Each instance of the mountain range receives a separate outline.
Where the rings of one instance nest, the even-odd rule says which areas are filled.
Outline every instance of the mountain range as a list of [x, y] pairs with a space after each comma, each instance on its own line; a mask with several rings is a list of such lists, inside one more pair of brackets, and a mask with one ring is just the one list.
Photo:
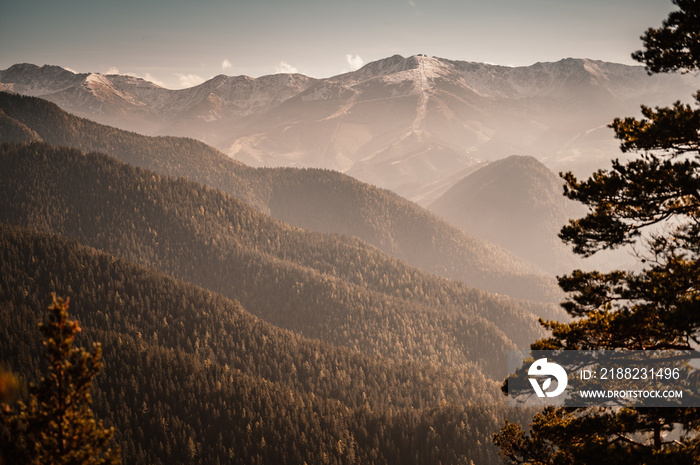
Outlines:
[[[50, 291], [69, 296], [87, 340], [104, 342], [105, 370], [94, 390], [95, 410], [115, 427], [128, 463], [378, 463], [499, 463], [492, 436], [506, 418], [527, 424], [531, 411], [507, 407], [499, 391], [509, 349], [523, 348], [544, 334], [538, 318], [564, 320], [553, 273], [568, 272], [577, 262], [555, 237], [563, 222], [583, 212], [561, 195], [561, 182], [546, 163], [591, 164], [604, 148], [600, 130], [585, 130], [604, 118], [628, 114], [637, 99], [659, 102], [692, 86], [693, 76], [646, 78], [641, 68], [571, 59], [516, 69], [419, 56], [382, 59], [350, 73], [321, 80], [290, 73], [258, 78], [219, 76], [192, 89], [169, 90], [131, 76], [79, 74], [54, 66], [17, 65], [1, 72], [0, 128], [0, 360], [28, 380], [37, 380], [40, 363], [36, 327]], [[151, 134], [144, 135], [89, 120], [94, 119]], [[536, 156], [512, 155], [538, 147]]]
[[492, 243], [461, 230], [421, 207], [389, 191], [377, 188], [336, 172], [316, 169], [294, 169], [252, 168], [235, 161], [207, 145], [191, 139], [171, 137], [148, 137], [98, 124], [66, 113], [53, 104], [41, 99], [0, 93], [0, 142], [42, 141], [55, 145], [105, 153], [128, 163], [171, 176], [181, 176], [231, 194], [262, 213], [307, 229], [355, 236], [393, 256], [429, 272], [461, 281], [473, 287], [528, 300], [558, 302], [561, 297], [552, 278], [535, 266]]
[[508, 409], [497, 395], [497, 380], [505, 375], [507, 350], [523, 346], [542, 333], [534, 315], [548, 315], [547, 305], [527, 303], [488, 294], [413, 268], [352, 237], [308, 232], [274, 220], [221, 191], [190, 181], [131, 166], [105, 155], [34, 142], [0, 144], [0, 278], [0, 360], [35, 382], [39, 354], [36, 327], [44, 298], [51, 290], [70, 296], [88, 339], [105, 343], [106, 374], [94, 391], [96, 410], [122, 433], [117, 436], [129, 463], [219, 463], [314, 463], [332, 458], [331, 463], [424, 463], [469, 461], [494, 465], [498, 459], [489, 436], [507, 418], [527, 418], [527, 413]]
[[37, 229], [69, 237], [140, 266], [160, 270], [177, 279], [190, 282], [239, 301], [250, 312], [279, 327], [350, 348], [397, 359], [420, 360], [451, 365], [478, 362], [482, 370], [497, 375], [504, 369], [507, 350], [527, 343], [541, 333], [535, 315], [547, 315], [547, 304], [530, 304], [488, 294], [410, 267], [353, 238], [308, 232], [277, 221], [250, 208], [229, 195], [181, 178], [174, 179], [130, 166], [102, 155], [35, 143], [17, 146], [9, 145], [0, 150], [0, 195], [4, 200], [0, 213], [1, 222]]
[[45, 98], [73, 113], [111, 125], [152, 135], [173, 135], [193, 137], [206, 142], [234, 158], [252, 166], [283, 166], [328, 168], [343, 172], [360, 180], [389, 189], [424, 205], [430, 204], [481, 161], [493, 161], [516, 153], [533, 155], [554, 170], [569, 169], [588, 172], [618, 155], [617, 144], [606, 125], [615, 117], [639, 114], [639, 104], [666, 105], [678, 99], [688, 100], [700, 83], [695, 75], [647, 75], [644, 68], [584, 59], [570, 59], [521, 67], [508, 67], [418, 55], [405, 58], [397, 55], [365, 65], [357, 71], [319, 80], [298, 74], [279, 74], [256, 78], [220, 75], [189, 89], [169, 90], [135, 77], [72, 72], [56, 66], [15, 65], [0, 72], [0, 89]]

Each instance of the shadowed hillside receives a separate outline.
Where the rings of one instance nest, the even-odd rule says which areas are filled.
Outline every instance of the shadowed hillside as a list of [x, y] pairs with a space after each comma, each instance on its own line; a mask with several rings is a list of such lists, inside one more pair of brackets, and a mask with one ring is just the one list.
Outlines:
[[[229, 193], [259, 210], [296, 225], [321, 231], [354, 235], [392, 255], [426, 271], [462, 281], [470, 286], [515, 297], [538, 301], [559, 302], [561, 295], [553, 279], [538, 274], [540, 270], [491, 243], [467, 234], [416, 205], [392, 193], [359, 182], [347, 176], [323, 170], [267, 169], [253, 169], [234, 161], [203, 143], [189, 139], [166, 137], [148, 137], [104, 126], [66, 113], [51, 103], [38, 99], [0, 93], [0, 108], [10, 118], [36, 132], [45, 142], [106, 153], [128, 163], [171, 176], [182, 176]], [[3, 133], [2, 141], [15, 140]]]
[[[256, 319], [234, 302], [209, 291], [148, 270], [55, 235], [0, 225], [0, 358], [6, 366], [30, 380], [36, 380], [42, 350], [37, 326], [51, 290], [70, 297], [70, 315], [78, 320], [83, 330], [76, 343], [85, 347], [95, 340], [103, 344], [105, 368], [96, 380], [93, 396], [98, 415], [115, 428], [126, 463], [142, 464], [233, 463], [238, 464], [327, 463], [431, 464], [438, 460], [454, 463], [465, 458], [488, 464], [498, 463], [494, 448], [485, 446], [503, 418], [521, 414], [505, 408], [494, 381], [487, 381], [471, 367], [461, 370], [371, 357], [309, 340]], [[426, 435], [427, 429], [438, 434]]]
[[3, 145], [0, 161], [4, 169], [0, 174], [1, 220], [73, 237], [84, 243], [142, 265], [163, 270], [175, 278], [192, 282], [238, 300], [251, 312], [276, 325], [354, 349], [409, 360], [421, 360], [451, 365], [475, 362], [493, 376], [504, 374], [507, 349], [522, 345], [541, 333], [533, 314], [558, 315], [559, 310], [553, 306], [520, 302], [470, 289], [460, 283], [440, 278], [410, 267], [353, 238], [307, 232], [266, 217], [232, 197], [183, 179], [176, 180], [132, 167], [102, 155], [82, 153], [71, 149], [58, 149], [37, 143], [19, 146]]

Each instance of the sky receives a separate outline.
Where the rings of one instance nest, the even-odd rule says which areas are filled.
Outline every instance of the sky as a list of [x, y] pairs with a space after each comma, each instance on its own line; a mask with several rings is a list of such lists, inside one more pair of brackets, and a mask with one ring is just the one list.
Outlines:
[[168, 88], [190, 87], [220, 74], [258, 76], [280, 72], [297, 72], [321, 79], [356, 69], [366, 63], [398, 54], [408, 57], [419, 53], [455, 60], [483, 62], [509, 66], [522, 66], [570, 57], [595, 59], [635, 65], [629, 54], [641, 47], [640, 35], [649, 27], [658, 27], [669, 12], [677, 8], [668, 0], [378, 0], [371, 1], [357, 0], [202, 0], [198, 2], [178, 0], [64, 0], [0, 0], [0, 70], [17, 63], [59, 65], [77, 72], [120, 73], [142, 77]]

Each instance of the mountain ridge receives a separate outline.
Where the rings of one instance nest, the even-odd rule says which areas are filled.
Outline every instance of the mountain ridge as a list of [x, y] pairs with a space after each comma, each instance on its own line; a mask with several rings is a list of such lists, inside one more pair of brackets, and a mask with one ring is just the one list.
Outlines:
[[[530, 153], [553, 169], [586, 171], [617, 155], [617, 143], [606, 126], [614, 117], [638, 113], [640, 104], [661, 105], [688, 98], [700, 85], [696, 76], [659, 75], [648, 76], [643, 67], [572, 58], [520, 67], [511, 67], [417, 55], [406, 57], [396, 55], [369, 63], [355, 71], [317, 80], [300, 74], [278, 74], [255, 78], [218, 76], [190, 89], [173, 90], [158, 88], [141, 81], [111, 75], [62, 73], [55, 68], [23, 65], [0, 71], [0, 89], [39, 96], [42, 87], [52, 90], [41, 95], [71, 112], [117, 127], [153, 135], [177, 135], [197, 138], [252, 166], [287, 166], [336, 169], [427, 205], [452, 185], [452, 173], [472, 167], [480, 160], [494, 160], [518, 153]], [[36, 84], [41, 69], [46, 73], [47, 84]], [[57, 72], [63, 76], [55, 86], [49, 85]], [[91, 76], [95, 84], [88, 86], [85, 81]]]
[[[301, 170], [295, 169], [250, 168], [225, 156], [213, 148], [195, 140], [172, 137], [148, 137], [108, 127], [68, 114], [52, 103], [36, 98], [0, 93], [0, 108], [9, 124], [33, 130], [46, 142], [50, 144], [106, 153], [128, 163], [171, 176], [182, 176], [229, 193], [262, 212], [302, 227], [323, 231], [357, 236], [388, 253], [430, 272], [462, 281], [475, 287], [532, 300], [559, 301], [560, 297], [553, 279], [540, 276], [541, 270], [495, 246], [451, 226], [431, 213], [393, 193], [362, 183], [347, 176], [316, 169]], [[408, 231], [416, 231], [413, 239], [399, 240]], [[18, 136], [22, 142], [28, 138], [26, 130]], [[309, 215], [311, 202], [318, 207]], [[9, 137], [6, 142], [16, 141]]]
[[452, 223], [500, 245], [532, 261], [550, 273], [560, 274], [581, 266], [569, 248], [563, 244], [557, 235], [562, 226], [566, 224], [568, 219], [581, 217], [585, 212], [584, 208], [563, 196], [563, 181], [533, 156], [513, 156], [489, 163], [460, 180], [438, 199], [430, 205], [429, 209]]
[[[70, 316], [78, 320], [82, 329], [76, 344], [102, 343], [104, 367], [91, 392], [97, 416], [116, 429], [125, 462], [138, 464], [241, 463], [321, 463], [329, 456], [340, 464], [349, 452], [362, 461], [381, 464], [434, 463], [437, 457], [451, 464], [464, 455], [489, 465], [498, 463], [496, 448], [485, 446], [504, 418], [519, 414], [506, 406], [495, 381], [487, 380], [473, 369], [451, 369], [369, 356], [315, 341], [275, 327], [250, 315], [237, 303], [205, 289], [179, 281], [54, 234], [0, 224], [0, 334], [0, 354], [4, 367], [22, 376], [24, 382], [38, 382], [41, 348], [37, 327], [51, 291], [70, 298]], [[429, 427], [447, 431], [460, 424], [470, 434], [450, 435], [450, 441], [428, 440], [423, 432]], [[396, 439], [403, 434], [416, 439], [409, 455], [397, 453], [407, 447]], [[418, 450], [425, 450], [423, 461], [411, 456]], [[441, 442], [440, 452], [428, 445]], [[386, 427], [394, 434], [380, 434]], [[341, 440], [345, 448], [334, 447]]]
[[475, 362], [486, 372], [502, 373], [506, 366], [493, 360], [505, 360], [506, 348], [523, 344], [542, 332], [533, 313], [540, 313], [548, 307], [488, 294], [411, 268], [356, 239], [303, 231], [260, 214], [229, 195], [181, 178], [175, 179], [131, 166], [105, 155], [49, 146], [41, 142], [21, 145], [0, 145], [3, 167], [1, 189], [5, 201], [0, 209], [1, 221], [64, 235], [142, 266], [158, 269], [180, 280], [191, 282], [240, 301], [250, 312], [278, 326], [339, 345], [392, 358], [454, 364]]

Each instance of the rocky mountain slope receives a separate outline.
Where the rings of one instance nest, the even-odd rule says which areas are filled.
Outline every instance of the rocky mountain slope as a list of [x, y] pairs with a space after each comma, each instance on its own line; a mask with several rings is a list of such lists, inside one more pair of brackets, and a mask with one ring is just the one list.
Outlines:
[[688, 99], [700, 85], [698, 77], [687, 75], [647, 75], [643, 68], [583, 59], [570, 59], [515, 68], [487, 64], [457, 61], [419, 55], [405, 58], [398, 55], [367, 64], [357, 71], [324, 79], [314, 79], [296, 74], [281, 74], [257, 78], [217, 76], [198, 86], [181, 90], [168, 90], [134, 77], [96, 74], [75, 74], [54, 66], [17, 65], [0, 72], [0, 89], [45, 98], [76, 114], [119, 127], [154, 135], [166, 134], [196, 137], [253, 166], [284, 166], [329, 168], [342, 171], [359, 179], [386, 188], [426, 205], [435, 200], [455, 182], [455, 172], [464, 177], [478, 160], [496, 160], [516, 153], [531, 154], [555, 170], [570, 169], [589, 171], [617, 154], [617, 144], [606, 125], [615, 117], [637, 114], [639, 104], [666, 105], [678, 99]]

